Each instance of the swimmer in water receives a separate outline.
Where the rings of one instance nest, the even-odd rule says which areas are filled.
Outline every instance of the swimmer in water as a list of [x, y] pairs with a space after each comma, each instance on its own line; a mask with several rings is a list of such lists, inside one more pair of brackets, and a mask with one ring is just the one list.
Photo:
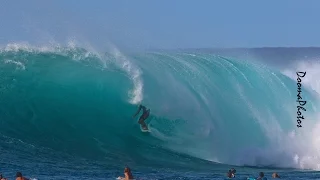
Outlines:
[[0, 180], [8, 180], [1, 175], [3, 174], [0, 174]]
[[125, 177], [118, 177], [118, 179], [125, 180], [133, 180], [134, 179], [132, 175], [131, 170], [129, 167], [125, 167], [124, 172]]
[[265, 173], [261, 172], [259, 173], [259, 177], [255, 179], [258, 180], [266, 180], [265, 176], [264, 178], [264, 174]]
[[16, 175], [16, 180], [30, 180], [27, 178], [23, 177], [21, 172], [17, 172]]
[[233, 168], [232, 168], [228, 171], [227, 176], [229, 178], [235, 178], [235, 176], [236, 170]]
[[143, 112], [139, 119], [138, 123], [141, 125], [142, 129], [147, 130], [148, 130], [146, 123], [144, 121], [148, 118], [150, 113], [150, 109], [148, 109], [144, 106], [143, 105], [139, 105], [139, 109], [137, 111], [133, 116], [134, 117], [136, 117], [137, 113], [138, 115], [142, 108]]
[[280, 177], [277, 173], [273, 173], [272, 176], [272, 178], [280, 178]]

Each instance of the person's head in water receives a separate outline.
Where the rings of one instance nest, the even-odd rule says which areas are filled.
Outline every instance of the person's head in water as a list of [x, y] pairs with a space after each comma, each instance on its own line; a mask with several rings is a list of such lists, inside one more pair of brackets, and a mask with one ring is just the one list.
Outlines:
[[264, 173], [262, 172], [260, 172], [259, 175], [259, 177], [264, 177]]
[[16, 177], [21, 177], [22, 179], [22, 173], [21, 172], [17, 172], [16, 175]]
[[237, 171], [233, 168], [231, 168], [231, 171], [234, 175], [236, 172]]
[[272, 178], [280, 178], [280, 177], [277, 173], [273, 173], [272, 176]]
[[125, 173], [131, 173], [131, 169], [129, 167], [125, 167], [124, 172]]
[[7, 180], [6, 177], [5, 179], [1, 173], [0, 175], [0, 180]]

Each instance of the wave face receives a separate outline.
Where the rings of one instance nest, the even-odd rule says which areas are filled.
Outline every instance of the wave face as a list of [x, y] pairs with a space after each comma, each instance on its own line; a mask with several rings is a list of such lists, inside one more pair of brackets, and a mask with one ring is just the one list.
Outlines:
[[[303, 128], [297, 128], [296, 123], [297, 110], [296, 106], [297, 88], [295, 76], [291, 78], [276, 70], [250, 62], [203, 53], [165, 53], [155, 52], [125, 55], [115, 49], [105, 54], [95, 54], [81, 48], [33, 48], [29, 46], [8, 45], [0, 51], [0, 118], [1, 148], [8, 153], [24, 153], [30, 148], [37, 149], [46, 148], [54, 152], [105, 161], [123, 163], [155, 164], [186, 163], [190, 157], [207, 160], [219, 163], [238, 165], [310, 168], [314, 169], [318, 167], [319, 158], [316, 128], [319, 127], [316, 117], [318, 95], [303, 84], [302, 95], [308, 102], [306, 106], [307, 112], [303, 112], [306, 118], [302, 123]], [[138, 118], [131, 118], [140, 102], [152, 110], [148, 122], [152, 132], [148, 134], [141, 132], [137, 123]], [[21, 150], [21, 143], [29, 144]], [[17, 144], [13, 145], [12, 139], [17, 140]]]

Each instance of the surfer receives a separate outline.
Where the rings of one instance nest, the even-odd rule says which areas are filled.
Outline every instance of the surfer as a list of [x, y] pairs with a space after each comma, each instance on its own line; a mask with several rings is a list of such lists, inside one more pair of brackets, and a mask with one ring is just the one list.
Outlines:
[[148, 130], [146, 123], [144, 121], [148, 118], [150, 113], [150, 109], [148, 109], [144, 106], [143, 105], [139, 105], [139, 109], [137, 111], [133, 116], [134, 117], [136, 117], [137, 113], [138, 115], [142, 108], [143, 112], [142, 115], [140, 117], [138, 122], [144, 130]]

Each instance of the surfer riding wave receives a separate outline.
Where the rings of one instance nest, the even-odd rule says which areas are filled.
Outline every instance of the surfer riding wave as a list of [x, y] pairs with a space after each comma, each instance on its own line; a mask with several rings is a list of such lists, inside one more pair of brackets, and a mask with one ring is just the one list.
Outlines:
[[150, 109], [148, 109], [144, 106], [143, 105], [139, 105], [139, 107], [137, 111], [133, 116], [133, 117], [137, 117], [135, 116], [138, 115], [142, 108], [143, 112], [139, 119], [138, 123], [141, 125], [142, 129], [147, 130], [148, 130], [146, 123], [144, 121], [148, 118], [150, 113]]

